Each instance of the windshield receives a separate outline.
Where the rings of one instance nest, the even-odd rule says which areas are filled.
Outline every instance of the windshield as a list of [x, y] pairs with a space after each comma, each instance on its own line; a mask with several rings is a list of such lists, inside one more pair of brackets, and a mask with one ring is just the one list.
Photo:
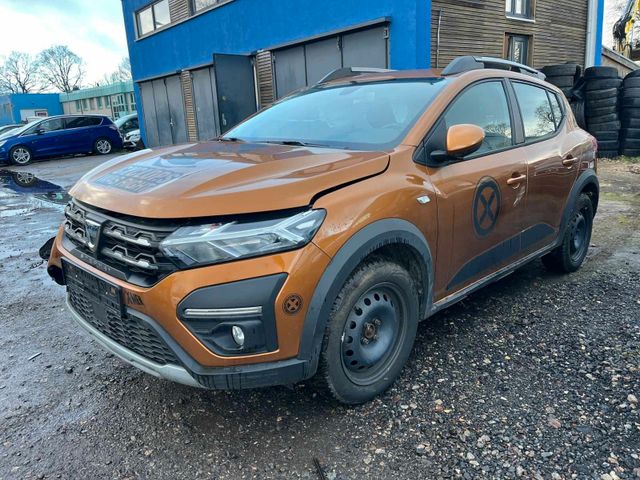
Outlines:
[[29, 128], [42, 121], [43, 120], [37, 120], [32, 122], [28, 123], [21, 127], [14, 129], [8, 131], [1, 134], [0, 135], [0, 140], [17, 135], [21, 134]]
[[119, 128], [121, 128], [125, 122], [126, 123], [129, 120], [136, 117], [136, 115], [127, 115], [116, 119], [113, 123]]
[[315, 146], [367, 150], [393, 148], [399, 144], [430, 103], [446, 84], [447, 79], [399, 80], [371, 83], [316, 87], [284, 99], [229, 131], [222, 139], [256, 142], [297, 143]]

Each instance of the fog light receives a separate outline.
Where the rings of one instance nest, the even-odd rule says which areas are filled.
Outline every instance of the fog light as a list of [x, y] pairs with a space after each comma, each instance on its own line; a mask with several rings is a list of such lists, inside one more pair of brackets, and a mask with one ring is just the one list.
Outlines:
[[232, 329], [232, 334], [233, 338], [237, 345], [241, 347], [244, 345], [245, 341], [245, 337], [244, 332], [241, 327], [237, 326], [233, 326]]

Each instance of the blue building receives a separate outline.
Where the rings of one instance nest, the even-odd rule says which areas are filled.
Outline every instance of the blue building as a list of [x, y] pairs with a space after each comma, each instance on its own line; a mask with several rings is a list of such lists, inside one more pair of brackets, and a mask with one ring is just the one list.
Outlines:
[[455, 56], [472, 54], [505, 57], [535, 66], [571, 61], [590, 65], [599, 63], [604, 0], [322, 0], [122, 0], [138, 110], [142, 115], [143, 134], [149, 146], [163, 145], [211, 138], [225, 131], [254, 111], [299, 88], [313, 84], [335, 68], [351, 66], [403, 69], [443, 67]]
[[0, 95], [0, 126], [10, 124], [25, 123], [30, 117], [40, 117], [63, 114], [62, 107], [60, 103], [59, 94], [30, 94], [12, 94]]

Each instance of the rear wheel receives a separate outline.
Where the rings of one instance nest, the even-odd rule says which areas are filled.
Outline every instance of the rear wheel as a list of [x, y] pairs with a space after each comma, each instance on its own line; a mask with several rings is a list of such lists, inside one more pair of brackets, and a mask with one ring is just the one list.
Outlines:
[[417, 329], [419, 305], [417, 290], [409, 273], [398, 264], [382, 259], [375, 259], [363, 263], [348, 279], [334, 303], [323, 342], [318, 379], [341, 403], [357, 404], [369, 401], [386, 390], [400, 374], [413, 346]]
[[26, 165], [32, 162], [32, 156], [31, 152], [27, 147], [21, 146], [16, 146], [11, 149], [9, 155], [10, 160], [12, 164], [19, 165]]
[[574, 207], [561, 244], [556, 248], [542, 258], [542, 260], [546, 267], [557, 272], [570, 273], [579, 269], [583, 262], [587, 254], [591, 238], [593, 222], [593, 205], [588, 195], [583, 193], [579, 197]]
[[105, 138], [101, 138], [95, 141], [94, 148], [94, 152], [101, 155], [105, 155], [111, 153], [113, 147], [111, 141]]

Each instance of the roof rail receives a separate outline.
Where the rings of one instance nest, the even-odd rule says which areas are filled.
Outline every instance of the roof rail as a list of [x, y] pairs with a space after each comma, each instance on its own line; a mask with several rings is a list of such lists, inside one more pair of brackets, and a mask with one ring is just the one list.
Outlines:
[[478, 69], [492, 68], [512, 71], [521, 73], [536, 77], [542, 80], [546, 78], [545, 74], [529, 66], [515, 62], [499, 58], [489, 57], [461, 56], [454, 59], [442, 72], [444, 76], [457, 74]]
[[343, 78], [353, 77], [369, 73], [382, 73], [394, 71], [389, 69], [376, 68], [360, 67], [346, 67], [337, 69], [331, 72], [315, 84], [320, 84]]

